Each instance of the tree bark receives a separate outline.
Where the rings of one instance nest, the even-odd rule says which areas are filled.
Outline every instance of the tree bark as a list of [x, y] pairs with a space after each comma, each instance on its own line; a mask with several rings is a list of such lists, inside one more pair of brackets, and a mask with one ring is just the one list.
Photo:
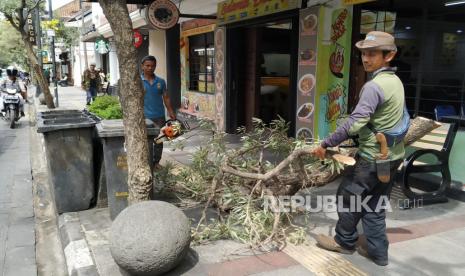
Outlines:
[[404, 139], [404, 142], [406, 146], [407, 146], [418, 140], [431, 131], [441, 126], [439, 122], [419, 116], [415, 118], [410, 120], [411, 125], [407, 134]]
[[128, 202], [131, 204], [150, 199], [152, 188], [152, 178], [151, 169], [149, 166], [149, 160], [147, 140], [147, 132], [143, 110], [144, 102], [144, 92], [139, 72], [139, 62], [136, 55], [136, 49], [133, 44], [133, 29], [127, 6], [126, 0], [98, 0], [114, 34], [117, 55], [119, 63], [120, 79], [120, 100], [123, 111], [123, 119], [127, 151], [128, 173], [128, 185], [129, 195]]
[[28, 35], [21, 31], [21, 35], [24, 42], [26, 48], [26, 52], [33, 71], [34, 71], [34, 75], [37, 82], [40, 88], [44, 95], [46, 104], [48, 108], [55, 108], [54, 102], [47, 82], [44, 76], [42, 69], [41, 69], [36, 56], [33, 50], [32, 44], [29, 41]]

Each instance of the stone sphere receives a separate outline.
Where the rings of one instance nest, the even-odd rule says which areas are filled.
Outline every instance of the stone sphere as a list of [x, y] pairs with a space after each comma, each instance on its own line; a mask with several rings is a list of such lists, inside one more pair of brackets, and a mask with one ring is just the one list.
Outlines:
[[46, 103], [45, 99], [45, 95], [42, 93], [41, 93], [38, 98], [41, 105], [45, 105]]
[[115, 219], [112, 224], [110, 231], [110, 244], [111, 253], [116, 263], [124, 270], [131, 275], [159, 275], [173, 269], [185, 256], [189, 248], [190, 240], [190, 221], [180, 209], [169, 203], [161, 201], [147, 201], [132, 205], [122, 211]]

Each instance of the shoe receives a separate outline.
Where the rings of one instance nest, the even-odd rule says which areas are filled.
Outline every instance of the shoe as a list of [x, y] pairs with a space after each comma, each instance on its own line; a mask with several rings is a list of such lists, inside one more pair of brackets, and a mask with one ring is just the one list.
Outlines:
[[21, 111], [21, 116], [24, 117], [25, 115], [24, 111]]
[[157, 164], [154, 164], [153, 169], [153, 171], [157, 171], [162, 169], [163, 168], [159, 163], [155, 163]]
[[86, 105], [89, 106], [90, 104], [90, 102], [87, 102]]
[[355, 250], [345, 248], [338, 244], [334, 239], [335, 238], [325, 235], [321, 234], [316, 237], [317, 243], [318, 246], [326, 250], [337, 252], [343, 254], [353, 254]]
[[389, 262], [387, 259], [385, 260], [376, 259], [370, 256], [367, 251], [363, 246], [358, 246], [356, 250], [357, 250], [358, 254], [372, 261], [379, 266], [386, 266], [390, 263]]

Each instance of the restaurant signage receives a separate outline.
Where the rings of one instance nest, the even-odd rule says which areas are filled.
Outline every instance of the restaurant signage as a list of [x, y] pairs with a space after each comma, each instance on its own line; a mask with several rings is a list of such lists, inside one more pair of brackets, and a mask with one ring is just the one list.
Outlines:
[[292, 9], [299, 8], [300, 1], [296, 0], [229, 0], [218, 3], [218, 11], [217, 15], [219, 24], [225, 24], [242, 20], [244, 20], [262, 16], [270, 14], [284, 11]]

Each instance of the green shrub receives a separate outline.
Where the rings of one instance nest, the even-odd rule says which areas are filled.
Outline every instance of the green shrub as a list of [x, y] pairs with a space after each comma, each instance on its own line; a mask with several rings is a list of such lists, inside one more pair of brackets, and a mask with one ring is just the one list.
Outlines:
[[123, 115], [120, 103], [117, 97], [109, 96], [100, 96], [102, 97], [97, 97], [93, 103], [89, 106], [88, 110], [93, 113], [102, 118], [103, 119], [120, 119], [124, 116]]

